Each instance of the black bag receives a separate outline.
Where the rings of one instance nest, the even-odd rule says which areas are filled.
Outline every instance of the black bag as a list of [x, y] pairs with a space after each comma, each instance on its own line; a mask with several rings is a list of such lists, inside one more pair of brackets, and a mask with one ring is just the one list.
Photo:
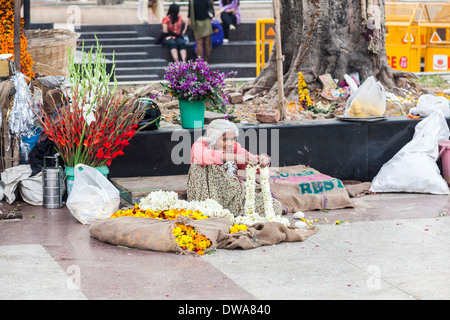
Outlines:
[[215, 15], [215, 10], [212, 2], [210, 1], [212, 0], [207, 0], [208, 5], [207, 9], [208, 15], [210, 19], [213, 19]]

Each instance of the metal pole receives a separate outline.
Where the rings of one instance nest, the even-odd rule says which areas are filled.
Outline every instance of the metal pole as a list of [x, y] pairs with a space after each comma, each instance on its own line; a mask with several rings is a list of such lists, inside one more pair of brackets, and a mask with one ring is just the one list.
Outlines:
[[277, 70], [278, 92], [278, 108], [280, 111], [281, 120], [285, 120], [286, 116], [285, 99], [284, 94], [283, 67], [283, 63], [284, 57], [282, 54], [281, 42], [280, 19], [280, 4], [279, 0], [273, 0], [274, 17], [275, 25], [275, 34], [276, 50]]
[[15, 0], [14, 3], [14, 55], [14, 59], [16, 72], [21, 72], [21, 66], [20, 47], [21, 43], [20, 38], [20, 21], [21, 19], [20, 14], [21, 4], [21, 0]]

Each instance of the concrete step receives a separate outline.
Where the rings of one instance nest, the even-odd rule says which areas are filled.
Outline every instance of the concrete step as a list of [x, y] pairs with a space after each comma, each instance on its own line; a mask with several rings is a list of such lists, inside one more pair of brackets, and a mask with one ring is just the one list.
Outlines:
[[[115, 73], [117, 78], [129, 75], [131, 79], [133, 76], [146, 75], [155, 75], [157, 80], [164, 80], [165, 69], [167, 65], [158, 66], [140, 67], [119, 67], [118, 68], [116, 64]], [[228, 73], [232, 71], [236, 71], [236, 75], [231, 77], [243, 78], [252, 77], [256, 77], [256, 63], [235, 63], [231, 64], [210, 64], [211, 70], [218, 70], [221, 72]]]
[[123, 38], [136, 38], [140, 35], [135, 31], [127, 31], [120, 30], [116, 31], [106, 31], [102, 32], [98, 31], [92, 32], [81, 32], [80, 35], [79, 39], [81, 40], [86, 39], [95, 39], [96, 36], [99, 39]]
[[114, 60], [115, 62], [122, 61], [126, 61], [136, 59], [145, 59], [149, 58], [147, 52], [137, 51], [133, 52], [104, 52], [106, 58], [110, 60], [112, 60], [112, 59], [114, 55]]
[[125, 60], [117, 60], [115, 61], [116, 67], [125, 68], [132, 68], [132, 67], [136, 68], [140, 67], [161, 66], [166, 66], [168, 63], [168, 61], [164, 59], [129, 59]]
[[160, 66], [140, 67], [118, 67], [116, 66], [115, 70], [116, 76], [127, 75], [137, 75], [156, 74], [160, 79], [164, 71], [165, 66]]
[[129, 82], [135, 82], [152, 81], [156, 81], [160, 79], [161, 78], [157, 75], [153, 74], [147, 74], [143, 75], [116, 75], [116, 79], [118, 83]]
[[107, 32], [120, 30], [123, 31], [136, 31], [137, 28], [144, 28], [149, 29], [143, 25], [131, 24], [102, 24], [100, 25], [81, 25], [77, 28], [74, 30], [77, 32]]
[[[99, 44], [103, 46], [108, 45], [131, 45], [150, 44], [154, 44], [155, 40], [155, 38], [151, 37], [138, 37], [134, 38], [106, 38], [98, 39]], [[85, 46], [89, 46], [89, 47], [93, 44], [95, 45], [98, 41], [94, 38], [86, 38], [81, 40], [84, 41]]]
[[[156, 49], [156, 50], [161, 47], [160, 45], [150, 44], [143, 44], [139, 45], [135, 44], [131, 45], [123, 44], [119, 44], [117, 45], [104, 45], [103, 44], [102, 49], [104, 53], [108, 52], [110, 53], [115, 52], [119, 53], [120, 52], [145, 52], [150, 53]], [[161, 56], [156, 56], [152, 54], [151, 57], [159, 58]]]
[[[76, 32], [86, 33], [103, 32], [130, 31], [134, 31], [143, 36], [147, 36], [158, 37], [161, 32], [161, 24], [151, 24], [147, 25], [139, 24], [128, 24], [126, 25], [83, 25], [76, 29]], [[236, 30], [230, 32], [230, 41], [248, 41], [256, 39], [256, 23], [242, 23], [237, 26]], [[190, 27], [187, 34], [192, 35]]]
[[238, 74], [232, 77], [241, 78], [256, 77], [256, 62], [252, 63], [237, 63], [217, 64], [211, 63], [209, 67], [213, 70], [218, 70], [221, 72], [228, 73], [232, 71], [234, 71]]

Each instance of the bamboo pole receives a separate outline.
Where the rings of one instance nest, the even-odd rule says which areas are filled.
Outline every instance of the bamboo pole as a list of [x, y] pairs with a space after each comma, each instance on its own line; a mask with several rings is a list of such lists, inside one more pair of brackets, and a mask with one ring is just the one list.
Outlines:
[[16, 72], [21, 72], [20, 53], [20, 43], [21, 45], [20, 36], [20, 25], [21, 19], [20, 14], [21, 4], [21, 0], [15, 0], [14, 3], [14, 59]]
[[275, 34], [276, 50], [277, 72], [278, 96], [278, 108], [280, 112], [281, 120], [285, 120], [286, 116], [285, 98], [284, 94], [283, 67], [284, 56], [282, 54], [281, 42], [280, 19], [280, 4], [279, 0], [273, 0], [274, 19], [275, 25]]

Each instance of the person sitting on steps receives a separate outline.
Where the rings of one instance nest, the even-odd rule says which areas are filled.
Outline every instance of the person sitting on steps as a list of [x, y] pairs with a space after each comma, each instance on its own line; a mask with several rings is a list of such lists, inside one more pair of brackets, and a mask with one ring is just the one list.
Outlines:
[[235, 30], [237, 25], [239, 24], [241, 19], [239, 7], [239, 0], [220, 0], [219, 2], [220, 10], [216, 13], [216, 17], [220, 15], [222, 22], [222, 27], [224, 34], [224, 43], [229, 42], [229, 31]]
[[[183, 37], [186, 33], [187, 28], [188, 24], [187, 20], [183, 19], [179, 12], [179, 6], [174, 2], [169, 8], [166, 16], [162, 20], [162, 32], [164, 37], [162, 41], [163, 45], [168, 46], [174, 62], [179, 62], [178, 51], [180, 51], [180, 55], [183, 62], [186, 62], [187, 58], [186, 44]], [[184, 28], [182, 31], [182, 24], [184, 24]]]

